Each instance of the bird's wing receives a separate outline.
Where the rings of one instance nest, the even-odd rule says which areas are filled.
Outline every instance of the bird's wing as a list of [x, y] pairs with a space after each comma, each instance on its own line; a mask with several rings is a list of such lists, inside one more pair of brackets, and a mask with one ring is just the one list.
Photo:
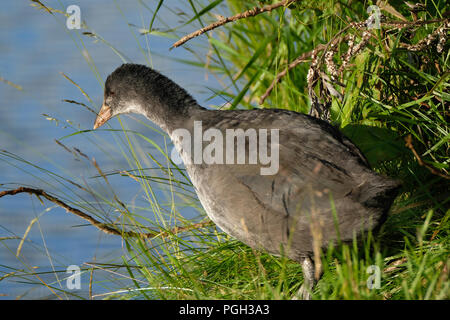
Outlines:
[[[339, 131], [327, 123], [305, 115], [282, 110], [274, 112], [260, 112], [224, 113], [218, 121], [207, 125], [224, 131], [230, 128], [239, 128], [245, 130], [253, 128], [268, 129], [267, 149], [271, 150], [274, 145], [278, 151], [278, 159], [271, 156], [278, 164], [278, 171], [272, 175], [263, 175], [260, 169], [271, 165], [229, 165], [221, 172], [229, 178], [221, 180], [214, 170], [211, 181], [225, 181], [224, 190], [239, 189], [245, 196], [242, 200], [255, 208], [247, 211], [252, 217], [247, 220], [256, 225], [248, 226], [249, 230], [256, 231], [265, 242], [265, 247], [276, 251], [281, 243], [288, 243], [292, 228], [297, 232], [293, 240], [293, 247], [311, 251], [313, 229], [316, 221], [321, 228], [319, 232], [324, 243], [330, 239], [335, 239], [336, 217], [338, 221], [338, 227], [347, 230], [343, 240], [351, 239], [354, 231], [361, 232], [361, 224], [368, 218], [368, 213], [359, 200], [360, 194], [369, 181], [375, 176], [369, 169], [366, 160], [357, 147], [341, 135]], [[241, 213], [229, 212], [228, 220], [234, 217], [242, 218]], [[276, 134], [272, 130], [278, 130], [278, 139], [272, 139]], [[241, 201], [238, 194], [235, 201]], [[235, 182], [244, 187], [236, 187]], [[252, 195], [251, 202], [247, 195]]]
[[245, 130], [254, 126], [259, 128], [278, 129], [278, 144], [269, 133], [267, 147], [269, 155], [272, 144], [277, 143], [278, 150], [278, 172], [273, 175], [262, 175], [261, 168], [269, 166], [260, 165], [253, 168], [237, 166], [229, 166], [232, 173], [238, 181], [248, 187], [257, 199], [269, 209], [281, 215], [294, 215], [300, 207], [311, 209], [313, 205], [318, 209], [330, 208], [330, 195], [336, 202], [354, 192], [362, 185], [369, 172], [367, 162], [358, 148], [346, 138], [336, 129], [323, 121], [301, 114], [280, 110], [279, 113], [268, 113], [264, 119], [257, 119], [261, 114], [252, 118], [251, 112], [244, 114], [248, 119], [242, 118], [236, 126]]

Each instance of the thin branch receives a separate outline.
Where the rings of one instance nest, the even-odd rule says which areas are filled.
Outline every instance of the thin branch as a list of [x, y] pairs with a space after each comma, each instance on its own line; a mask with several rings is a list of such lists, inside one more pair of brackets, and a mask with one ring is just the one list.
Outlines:
[[142, 233], [120, 229], [101, 222], [76, 208], [72, 207], [55, 197], [40, 189], [25, 187], [18, 187], [20, 188], [0, 192], [0, 198], [6, 195], [15, 195], [21, 193], [27, 193], [36, 195], [38, 198], [43, 197], [65, 209], [66, 211], [76, 215], [81, 218], [87, 221], [94, 226], [105, 233], [114, 235], [132, 237], [139, 237], [147, 239], [158, 237], [167, 237], [171, 235], [196, 229], [212, 225], [212, 221], [207, 221], [198, 223], [183, 227], [176, 227], [169, 231], [160, 232], [154, 231], [147, 233]]
[[188, 35], [182, 38], [173, 44], [171, 48], [177, 47], [198, 36], [209, 31], [210, 31], [227, 23], [236, 21], [237, 20], [255, 16], [262, 13], [271, 11], [280, 7], [284, 6], [288, 6], [293, 3], [300, 0], [285, 0], [271, 5], [267, 5], [262, 7], [255, 7], [251, 9], [241, 13], [235, 15], [230, 17], [226, 17], [215, 22]]
[[450, 175], [448, 174], [443, 173], [437, 170], [433, 167], [423, 161], [417, 152], [414, 148], [412, 143], [412, 139], [411, 135], [408, 135], [405, 139], [406, 143], [405, 146], [410, 149], [417, 160], [420, 166], [424, 166], [425, 167], [433, 174], [441, 177], [446, 179], [450, 179]]
[[408, 260], [404, 257], [399, 259], [398, 259], [389, 264], [383, 271], [385, 273], [387, 273], [395, 271], [400, 268], [399, 267], [399, 266], [405, 263]]
[[312, 55], [325, 48], [325, 45], [321, 44], [314, 49], [314, 50], [304, 53], [291, 62], [286, 69], [277, 74], [277, 75], [271, 84], [267, 89], [266, 91], [260, 99], [259, 104], [263, 104], [265, 100], [270, 94], [276, 84], [280, 82], [283, 77], [287, 74], [287, 72], [296, 67], [300, 63], [308, 61], [308, 60]]

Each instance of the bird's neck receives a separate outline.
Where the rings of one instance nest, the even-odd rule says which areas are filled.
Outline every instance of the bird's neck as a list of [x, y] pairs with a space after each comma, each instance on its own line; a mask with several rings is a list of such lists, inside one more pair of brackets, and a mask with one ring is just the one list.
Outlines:
[[150, 120], [159, 126], [167, 133], [169, 134], [174, 130], [181, 127], [193, 117], [199, 113], [204, 109], [198, 105], [196, 101], [180, 86], [168, 78], [156, 72], [152, 72], [147, 75], [143, 83], [137, 86], [137, 92], [141, 91], [138, 97], [139, 103], [142, 107], [141, 112]]
[[186, 127], [194, 119], [198, 117], [196, 116], [205, 109], [197, 104], [191, 97], [186, 97], [186, 100], [181, 99], [176, 101], [170, 97], [161, 97], [158, 99], [154, 99], [150, 102], [152, 107], [143, 108], [144, 110], [143, 114], [151, 121], [160, 127], [165, 132], [170, 135], [174, 130]]

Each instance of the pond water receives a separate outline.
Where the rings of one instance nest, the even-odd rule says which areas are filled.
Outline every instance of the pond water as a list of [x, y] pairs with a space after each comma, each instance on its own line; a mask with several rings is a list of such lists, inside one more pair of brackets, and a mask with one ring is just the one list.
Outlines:
[[[90, 159], [95, 158], [103, 172], [130, 169], [130, 165], [117, 148], [117, 139], [124, 138], [123, 134], [104, 131], [86, 133], [65, 137], [75, 132], [92, 129], [95, 115], [82, 106], [62, 101], [72, 100], [86, 104], [96, 110], [100, 108], [103, 92], [102, 84], [107, 75], [125, 60], [150, 65], [184, 87], [203, 105], [221, 105], [224, 101], [220, 97], [206, 101], [211, 94], [205, 87], [219, 87], [213, 76], [206, 77], [204, 70], [178, 62], [173, 59], [194, 59], [190, 53], [182, 48], [168, 51], [174, 40], [153, 35], [145, 37], [138, 32], [138, 28], [148, 28], [153, 13], [159, 1], [151, 0], [108, 1], [72, 0], [68, 1], [50, 0], [41, 3], [64, 12], [69, 5], [76, 5], [80, 8], [81, 20], [85, 21], [90, 31], [101, 36], [104, 41], [82, 34], [86, 29], [68, 30], [64, 16], [31, 6], [32, 1], [3, 1], [0, 11], [0, 92], [0, 191], [26, 185], [52, 192], [66, 199], [90, 199], [88, 194], [69, 183], [62, 184], [52, 173], [65, 177], [83, 186], [87, 186], [108, 197], [103, 180], [92, 178], [98, 174], [92, 163], [73, 150], [77, 148]], [[50, 202], [43, 200], [44, 205], [35, 197], [25, 194], [0, 198], [0, 295], [0, 299], [30, 298], [51, 299], [57, 298], [45, 284], [66, 290], [65, 268], [70, 265], [85, 267], [85, 263], [114, 261], [125, 252], [120, 237], [105, 234]], [[188, 1], [166, 1], [158, 14], [163, 20], [155, 19], [154, 27], [162, 30], [179, 25]], [[138, 182], [121, 177], [111, 177], [110, 183], [123, 202], [128, 203], [143, 198]], [[125, 116], [120, 119], [126, 128], [139, 132], [163, 146], [164, 137], [137, 121], [149, 122], [139, 116]], [[157, 150], [149, 144], [132, 140], [141, 146], [140, 151], [158, 155]], [[92, 104], [80, 90], [60, 73], [77, 83], [91, 99]], [[106, 292], [115, 286], [105, 289], [94, 283], [94, 293]], [[33, 269], [39, 276], [16, 277]], [[112, 120], [109, 128], [121, 129], [119, 120]], [[18, 256], [16, 254], [22, 237], [29, 232]], [[82, 285], [89, 281], [89, 274], [82, 274]], [[87, 287], [82, 287], [79, 295], [87, 297]], [[179, 30], [183, 32], [192, 31], [195, 27], [189, 26]], [[107, 274], [98, 274], [96, 280], [112, 276]], [[59, 270], [59, 284], [52, 270]], [[55, 138], [65, 145], [71, 152], [55, 142]], [[70, 298], [61, 293], [60, 298]]]

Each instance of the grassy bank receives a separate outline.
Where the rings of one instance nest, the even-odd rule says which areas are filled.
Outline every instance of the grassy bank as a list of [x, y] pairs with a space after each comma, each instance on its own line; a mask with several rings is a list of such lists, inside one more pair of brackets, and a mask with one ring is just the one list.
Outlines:
[[[221, 25], [210, 32], [194, 38], [175, 50], [186, 50], [185, 64], [204, 69], [208, 77], [215, 77], [220, 87], [209, 88], [212, 99], [222, 98], [223, 104], [212, 106], [218, 108], [282, 108], [307, 113], [313, 104], [325, 110], [321, 115], [338, 127], [361, 148], [374, 170], [402, 181], [403, 187], [384, 226], [377, 235], [369, 235], [361, 244], [324, 249], [321, 256], [324, 274], [313, 294], [314, 299], [450, 299], [449, 260], [450, 245], [449, 122], [449, 55], [445, 14], [449, 9], [445, 1], [426, 1], [423, 8], [412, 11], [401, 0], [378, 4], [382, 14], [380, 28], [366, 28], [367, 8], [374, 3], [357, 1], [295, 1], [290, 5]], [[110, 298], [187, 299], [291, 299], [303, 281], [300, 266], [295, 262], [253, 250], [216, 229], [209, 221], [199, 203], [183, 168], [175, 165], [170, 158], [171, 143], [162, 133], [162, 144], [148, 138], [145, 133], [130, 131], [123, 127], [110, 130], [114, 142], [129, 166], [105, 173], [92, 159], [79, 154], [80, 159], [92, 164], [102, 188], [93, 189], [66, 176], [39, 167], [40, 172], [55, 179], [55, 185], [68, 188], [55, 193], [56, 197], [122, 232], [126, 253], [116, 261], [101, 266], [129, 283], [125, 291], [101, 296]], [[231, 16], [258, 6], [269, 5], [278, 1], [185, 1], [181, 9], [175, 9], [170, 2], [156, 1], [140, 6], [148, 24], [132, 30], [145, 60], [153, 53], [143, 45], [150, 37], [163, 36], [176, 40], [219, 19], [219, 14]], [[124, 184], [139, 183], [141, 202], [123, 202], [119, 193]], [[26, 167], [33, 163], [1, 150], [2, 159]], [[160, 15], [162, 8], [176, 11], [183, 21], [178, 23], [167, 21]], [[79, 36], [94, 38], [103, 46], [108, 43], [84, 24]], [[88, 96], [81, 108], [97, 109]], [[72, 127], [71, 136], [84, 134], [88, 131]], [[195, 213], [193, 218], [186, 219], [186, 208]], [[379, 270], [380, 282], [373, 282], [373, 277]], [[147, 146], [153, 146], [155, 154], [144, 151]], [[148, 234], [145, 238], [124, 231]], [[84, 273], [90, 273], [93, 267], [85, 266]], [[98, 205], [110, 210], [98, 210]], [[57, 289], [56, 282], [49, 287]]]

